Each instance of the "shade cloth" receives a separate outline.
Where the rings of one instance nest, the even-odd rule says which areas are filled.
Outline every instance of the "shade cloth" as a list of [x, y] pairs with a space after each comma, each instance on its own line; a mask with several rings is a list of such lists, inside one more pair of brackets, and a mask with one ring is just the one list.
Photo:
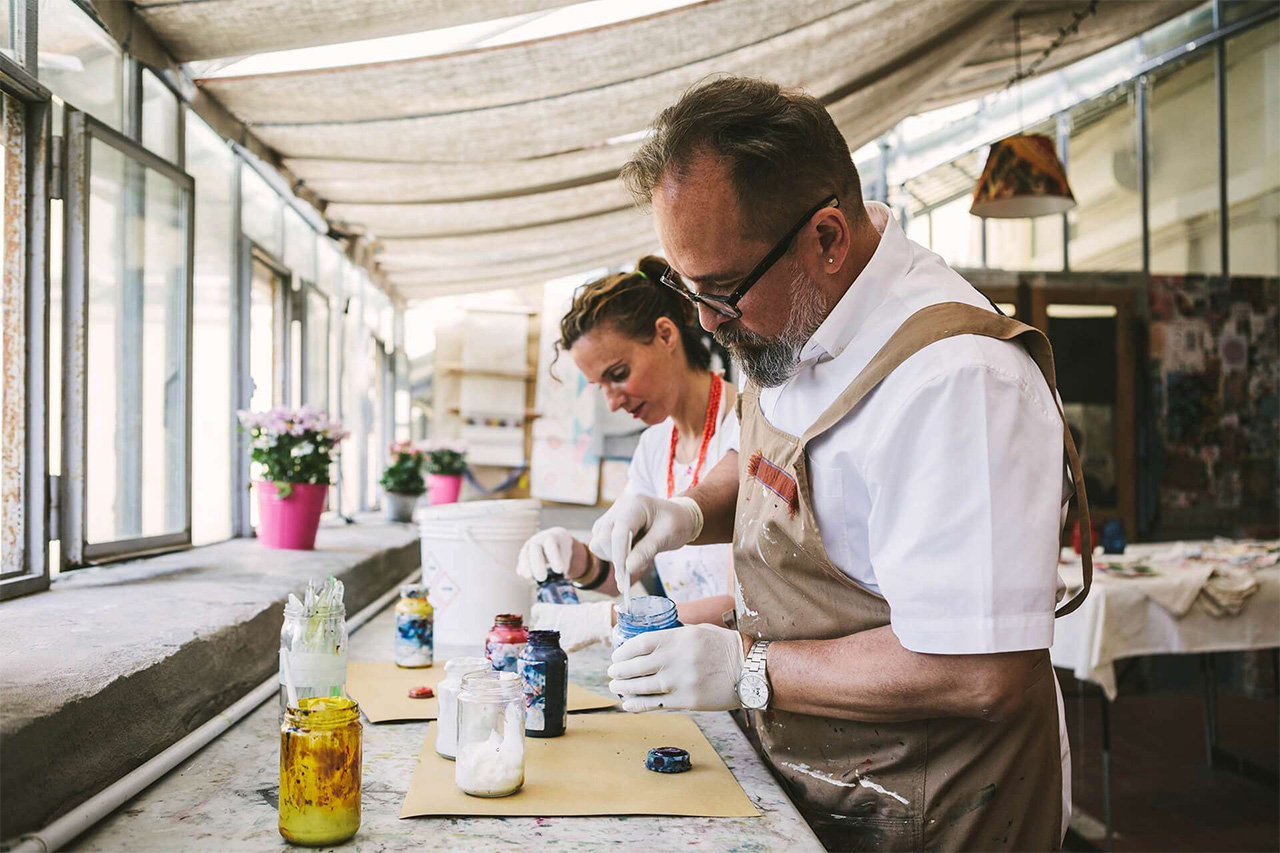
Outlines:
[[[657, 113], [707, 76], [728, 73], [758, 76], [803, 88], [825, 102], [853, 149], [922, 108], [1001, 88], [1013, 72], [1013, 15], [1020, 10], [1024, 54], [1044, 49], [1087, 3], [1053, 0], [1024, 4], [1002, 0], [812, 0], [800, 4], [767, 0], [705, 0], [629, 20], [519, 43], [342, 68], [200, 80], [200, 85], [278, 151], [301, 182], [329, 202], [324, 215], [343, 228], [381, 239], [390, 283], [416, 295], [505, 285], [520, 274], [502, 265], [525, 265], [527, 285], [574, 259], [626, 262], [646, 236], [616, 219], [630, 201], [614, 179]], [[547, 0], [490, 0], [462, 5], [433, 0], [308, 0], [304, 3], [240, 0], [175, 3], [142, 0], [138, 11], [183, 60], [353, 39], [528, 13], [561, 5]], [[1193, 6], [1195, 0], [1103, 0], [1072, 37], [1040, 67], [1045, 72], [1128, 38]], [[483, 237], [506, 230], [519, 245], [497, 258], [497, 270], [475, 262], [474, 244], [417, 246], [413, 261], [394, 240]], [[538, 246], [535, 228], [555, 236]]]
[[[1235, 563], [1231, 550], [1240, 543], [1162, 543], [1129, 546], [1125, 555], [1131, 563], [1147, 562], [1172, 548], [1203, 554], [1201, 566], [1190, 566], [1187, 578], [1204, 578], [1204, 569], [1221, 568], [1233, 582], [1238, 581], [1240, 571], [1247, 571], [1257, 583], [1256, 591], [1241, 603], [1237, 616], [1225, 615], [1214, 599], [1205, 597], [1206, 578], [1180, 616], [1176, 613], [1186, 599], [1187, 583], [1166, 583], [1166, 589], [1151, 595], [1143, 585], [1160, 581], [1160, 577], [1127, 577], [1106, 571], [1095, 571], [1092, 592], [1078, 611], [1056, 621], [1051, 657], [1054, 666], [1070, 669], [1077, 678], [1098, 684], [1110, 700], [1118, 695], [1114, 661], [1135, 656], [1270, 648], [1280, 646], [1280, 566], [1251, 569]], [[1066, 551], [1060, 571], [1070, 594], [1079, 587], [1079, 557]], [[1183, 596], [1172, 594], [1180, 586]]]

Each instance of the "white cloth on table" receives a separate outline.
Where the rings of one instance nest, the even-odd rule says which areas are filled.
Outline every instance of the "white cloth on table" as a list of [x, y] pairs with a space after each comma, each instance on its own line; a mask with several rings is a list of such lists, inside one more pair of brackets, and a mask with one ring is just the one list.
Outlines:
[[[1204, 594], [1179, 618], [1142, 588], [1157, 578], [1128, 579], [1096, 571], [1092, 591], [1079, 610], [1057, 621], [1051, 656], [1054, 666], [1071, 670], [1076, 678], [1098, 684], [1110, 700], [1118, 695], [1114, 665], [1117, 660], [1146, 655], [1234, 651], [1280, 647], [1280, 568], [1274, 565], [1253, 569], [1217, 561], [1215, 568], [1234, 578], [1236, 572], [1248, 572], [1257, 589], [1241, 603], [1237, 616], [1226, 618], [1216, 617]], [[1059, 566], [1064, 579], [1073, 590], [1081, 584], [1077, 557], [1071, 564]], [[1133, 545], [1129, 551], [1138, 555], [1155, 553], [1168, 545]]]

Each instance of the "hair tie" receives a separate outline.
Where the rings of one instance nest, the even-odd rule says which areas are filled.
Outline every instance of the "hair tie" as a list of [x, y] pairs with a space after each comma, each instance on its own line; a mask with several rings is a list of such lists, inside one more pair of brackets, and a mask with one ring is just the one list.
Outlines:
[[645, 272], [638, 267], [634, 272], [634, 274], [638, 275], [647, 281], [650, 280]]

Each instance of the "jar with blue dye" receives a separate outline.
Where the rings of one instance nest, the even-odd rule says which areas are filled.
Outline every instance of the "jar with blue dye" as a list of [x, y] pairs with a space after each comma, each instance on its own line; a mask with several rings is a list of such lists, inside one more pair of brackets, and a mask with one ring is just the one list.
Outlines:
[[620, 604], [616, 611], [616, 622], [612, 634], [612, 646], [614, 650], [633, 637], [643, 633], [681, 627], [675, 602], [668, 598], [660, 596], [643, 596], [631, 600], [629, 610], [624, 610]]
[[395, 609], [394, 661], [397, 666], [407, 668], [419, 668], [432, 666], [433, 660], [433, 608], [428, 599], [429, 590], [426, 584], [404, 584], [400, 588], [400, 598]]
[[566, 732], [567, 714], [567, 655], [560, 647], [560, 632], [552, 630], [534, 630], [529, 632], [527, 644], [518, 659], [517, 668], [522, 684], [525, 708], [525, 734], [529, 737], [548, 738], [562, 736]]

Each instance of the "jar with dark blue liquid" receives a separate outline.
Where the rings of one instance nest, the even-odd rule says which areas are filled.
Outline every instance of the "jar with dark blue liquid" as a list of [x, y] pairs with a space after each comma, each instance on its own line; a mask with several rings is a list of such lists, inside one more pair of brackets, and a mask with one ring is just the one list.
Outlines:
[[629, 610], [624, 611], [621, 605], [617, 608], [617, 620], [612, 633], [612, 648], [615, 650], [629, 639], [643, 633], [680, 627], [676, 605], [671, 599], [660, 596], [643, 596], [631, 600]]
[[517, 668], [522, 684], [525, 709], [525, 736], [547, 738], [565, 734], [567, 718], [567, 655], [559, 645], [560, 635], [558, 631], [548, 630], [529, 631], [527, 645], [517, 660]]

